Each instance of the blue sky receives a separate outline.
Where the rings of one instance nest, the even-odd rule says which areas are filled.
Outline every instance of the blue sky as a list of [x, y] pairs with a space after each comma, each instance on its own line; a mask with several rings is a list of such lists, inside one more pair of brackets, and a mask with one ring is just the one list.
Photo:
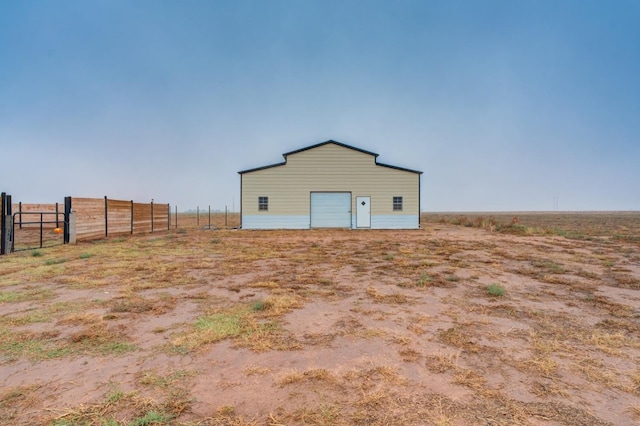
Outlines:
[[640, 210], [640, 1], [617, 1], [302, 1], [117, 1], [14, 1], [0, 2], [0, 138], [2, 166], [0, 189], [13, 195], [15, 202], [56, 202], [67, 196], [166, 201], [182, 210], [211, 205], [213, 209], [239, 208], [239, 171], [282, 161], [282, 153], [332, 139], [380, 154], [379, 162], [422, 170], [422, 210], [427, 211], [498, 211], [553, 210], [557, 198], [559, 210]]

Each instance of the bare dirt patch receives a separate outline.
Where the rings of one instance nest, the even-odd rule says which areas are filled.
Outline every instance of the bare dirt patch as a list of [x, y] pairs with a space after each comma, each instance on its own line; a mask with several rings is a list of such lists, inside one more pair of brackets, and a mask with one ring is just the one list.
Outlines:
[[420, 231], [269, 231], [209, 230], [190, 224], [168, 232], [43, 249], [37, 257], [26, 251], [1, 258], [0, 269], [0, 415], [4, 424], [189, 424], [210, 425], [343, 424], [490, 425], [614, 425], [640, 422], [640, 247], [637, 234], [640, 216], [629, 215], [521, 215], [518, 220], [488, 217], [428, 216]]

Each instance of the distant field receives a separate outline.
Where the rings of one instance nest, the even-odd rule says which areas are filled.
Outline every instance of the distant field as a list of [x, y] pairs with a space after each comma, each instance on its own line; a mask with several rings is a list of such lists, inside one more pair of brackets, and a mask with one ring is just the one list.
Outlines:
[[208, 217], [180, 214], [177, 228], [152, 234], [113, 238], [11, 254], [0, 258], [0, 416], [2, 424], [89, 425], [540, 425], [628, 425], [640, 423], [640, 213], [458, 213], [422, 215], [422, 229], [405, 231], [347, 230], [261, 231], [236, 230], [239, 217], [215, 215], [209, 230]]
[[[421, 218], [427, 222], [441, 222], [471, 226], [476, 226], [484, 222], [485, 226], [492, 220], [501, 225], [507, 231], [517, 232], [518, 228], [524, 233], [569, 236], [578, 237], [582, 236], [587, 237], [601, 236], [638, 238], [640, 234], [640, 212], [538, 212], [458, 213], [422, 213]], [[513, 227], [514, 218], [519, 226]]]

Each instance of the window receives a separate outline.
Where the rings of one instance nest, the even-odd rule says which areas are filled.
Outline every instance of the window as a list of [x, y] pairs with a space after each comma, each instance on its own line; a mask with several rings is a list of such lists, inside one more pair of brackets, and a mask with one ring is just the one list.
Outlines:
[[258, 199], [258, 210], [261, 211], [268, 211], [268, 197], [264, 196], [259, 196]]
[[401, 196], [394, 196], [393, 199], [393, 211], [402, 211], [403, 209], [403, 197]]

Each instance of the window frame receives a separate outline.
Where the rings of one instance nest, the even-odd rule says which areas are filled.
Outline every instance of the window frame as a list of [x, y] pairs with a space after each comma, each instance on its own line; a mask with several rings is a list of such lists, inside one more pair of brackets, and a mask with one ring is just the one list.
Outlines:
[[258, 210], [259, 212], [264, 211], [269, 211], [269, 197], [267, 196], [259, 196], [258, 199]]
[[403, 211], [403, 196], [393, 196], [392, 203], [392, 208], [394, 212], [399, 211]]

